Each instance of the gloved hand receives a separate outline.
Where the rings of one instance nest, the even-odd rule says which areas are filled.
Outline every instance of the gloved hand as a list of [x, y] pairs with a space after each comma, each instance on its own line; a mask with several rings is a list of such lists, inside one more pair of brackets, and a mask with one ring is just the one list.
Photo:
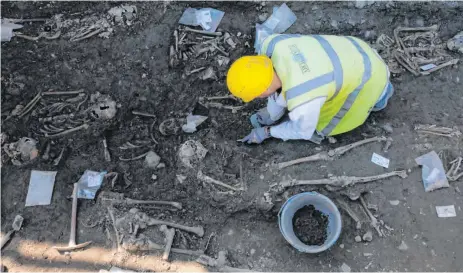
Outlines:
[[266, 108], [261, 108], [257, 113], [253, 114], [250, 118], [251, 123], [254, 128], [259, 128], [263, 126], [261, 125], [272, 125], [274, 122], [271, 118], [269, 113]]
[[254, 143], [259, 144], [263, 142], [266, 139], [270, 138], [270, 128], [268, 127], [259, 127], [261, 128], [256, 128], [251, 131], [251, 133], [242, 139], [241, 139], [237, 141], [248, 143], [246, 144], [250, 144]]

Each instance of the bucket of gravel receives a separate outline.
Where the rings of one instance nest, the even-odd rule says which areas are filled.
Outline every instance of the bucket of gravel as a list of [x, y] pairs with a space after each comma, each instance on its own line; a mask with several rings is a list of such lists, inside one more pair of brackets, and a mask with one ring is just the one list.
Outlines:
[[286, 241], [299, 251], [306, 253], [317, 253], [322, 252], [334, 245], [340, 235], [342, 227], [342, 222], [340, 212], [334, 203], [327, 197], [316, 192], [305, 192], [293, 196], [287, 200], [280, 210], [278, 217], [280, 230]]

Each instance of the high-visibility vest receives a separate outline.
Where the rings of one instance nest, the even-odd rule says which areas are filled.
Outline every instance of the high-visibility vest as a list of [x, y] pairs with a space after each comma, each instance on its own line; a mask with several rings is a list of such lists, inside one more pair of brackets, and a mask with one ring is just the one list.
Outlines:
[[386, 65], [374, 50], [362, 40], [348, 36], [311, 35], [283, 34], [279, 35], [272, 35], [265, 39], [258, 54], [265, 54], [271, 58], [275, 70], [282, 82], [282, 93], [287, 101], [288, 111], [319, 97], [327, 97], [326, 101], [322, 108], [316, 130], [323, 136], [336, 135], [349, 131], [363, 124], [375, 104], [379, 98], [388, 81], [388, 71]]

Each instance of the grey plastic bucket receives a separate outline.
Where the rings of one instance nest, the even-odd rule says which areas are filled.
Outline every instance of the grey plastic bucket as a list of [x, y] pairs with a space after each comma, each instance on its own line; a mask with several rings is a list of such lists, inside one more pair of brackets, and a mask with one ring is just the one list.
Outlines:
[[[280, 210], [278, 217], [280, 230], [286, 241], [299, 251], [306, 253], [318, 253], [326, 250], [335, 244], [340, 235], [342, 227], [342, 222], [340, 212], [334, 203], [327, 197], [316, 192], [305, 192], [293, 196], [287, 200]], [[307, 245], [300, 241], [295, 234], [293, 228], [293, 219], [294, 215], [298, 210], [307, 205], [313, 205], [318, 210], [328, 216], [327, 238], [323, 245], [318, 246], [316, 245]]]

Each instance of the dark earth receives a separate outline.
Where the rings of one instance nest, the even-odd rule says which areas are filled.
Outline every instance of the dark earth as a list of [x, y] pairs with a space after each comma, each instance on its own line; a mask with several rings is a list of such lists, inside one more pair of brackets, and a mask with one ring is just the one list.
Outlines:
[[[24, 216], [23, 226], [2, 250], [2, 264], [11, 272], [42, 271], [96, 271], [114, 266], [140, 271], [204, 271], [208, 269], [195, 262], [196, 257], [171, 253], [171, 262], [161, 261], [161, 251], [138, 253], [117, 252], [113, 228], [105, 205], [98, 200], [78, 200], [77, 243], [93, 241], [86, 249], [66, 255], [57, 252], [52, 246], [67, 244], [69, 237], [72, 189], [85, 170], [119, 172], [114, 188], [106, 180], [99, 191], [113, 191], [138, 200], [169, 200], [183, 203], [183, 210], [171, 210], [164, 207], [138, 206], [149, 217], [191, 226], [204, 226], [205, 235], [200, 237], [183, 232], [185, 238], [176, 234], [173, 247], [204, 250], [212, 258], [224, 250], [228, 252], [227, 266], [257, 271], [339, 271], [342, 264], [349, 265], [352, 271], [460, 271], [463, 267], [462, 180], [450, 183], [450, 187], [426, 193], [422, 184], [421, 171], [413, 159], [432, 150], [448, 155], [449, 161], [463, 154], [462, 137], [444, 137], [418, 134], [413, 128], [420, 123], [463, 129], [462, 65], [458, 64], [425, 76], [417, 77], [405, 71], [392, 76], [395, 93], [385, 110], [372, 114], [364, 124], [353, 131], [336, 137], [337, 143], [323, 142], [320, 146], [304, 141], [283, 141], [272, 139], [260, 145], [246, 145], [236, 142], [252, 129], [248, 116], [264, 105], [264, 101], [252, 102], [236, 113], [226, 109], [203, 109], [198, 105], [199, 97], [227, 95], [224, 66], [216, 79], [200, 80], [194, 75], [184, 78], [184, 67], [169, 68], [169, 47], [173, 41], [172, 34], [183, 11], [188, 7], [212, 7], [226, 12], [218, 28], [237, 37], [237, 48], [230, 52], [231, 61], [245, 54], [253, 54], [254, 32], [259, 15], [271, 13], [275, 2], [130, 2], [139, 10], [132, 25], [115, 25], [113, 34], [106, 38], [93, 37], [76, 43], [65, 39], [31, 41], [15, 37], [1, 45], [1, 129], [11, 143], [24, 136], [36, 139], [41, 156], [47, 144], [51, 144], [50, 160], [39, 158], [22, 166], [13, 166], [9, 160], [1, 163], [1, 234], [7, 233], [16, 214]], [[392, 37], [395, 27], [440, 25], [439, 34], [444, 42], [463, 30], [463, 2], [400, 2], [382, 1], [364, 3], [363, 8], [354, 2], [287, 2], [298, 18], [286, 33], [352, 35], [373, 44], [381, 33]], [[343, 231], [336, 244], [325, 252], [314, 255], [300, 253], [289, 245], [280, 233], [277, 222], [278, 209], [292, 195], [314, 189], [334, 201], [344, 199], [360, 218], [361, 228], [342, 210]], [[81, 90], [90, 96], [98, 92], [112, 97], [118, 104], [116, 116], [109, 120], [92, 122], [89, 128], [50, 141], [38, 132], [38, 117], [33, 114], [4, 120], [18, 104], [25, 105], [40, 92]], [[64, 18], [81, 19], [93, 14], [102, 15], [122, 2], [19, 2], [1, 1], [1, 13], [4, 18], [45, 18], [62, 13]], [[283, 192], [269, 191], [269, 185], [288, 179], [321, 179], [332, 175], [369, 176], [395, 170], [407, 170], [407, 179], [396, 177], [346, 188], [340, 191], [330, 191], [321, 186], [292, 187]], [[369, 137], [385, 135], [394, 139], [388, 152], [383, 152], [383, 143], [372, 143], [356, 148], [333, 161], [312, 162], [278, 170], [273, 164], [325, 151]], [[31, 170], [58, 171], [50, 206], [24, 207]], [[208, 116], [208, 120], [193, 134], [178, 133], [164, 137], [158, 130], [159, 123], [170, 118], [184, 118], [194, 110]], [[209, 152], [196, 169], [185, 168], [176, 156], [180, 145], [190, 139], [200, 141]], [[385, 237], [379, 237], [357, 201], [350, 201], [345, 194], [365, 192], [366, 203], [377, 210], [371, 210], [389, 229]], [[199, 181], [195, 176], [199, 168], [205, 174], [230, 185], [245, 184], [247, 189], [231, 194]], [[166, 167], [159, 169], [148, 168], [143, 160], [123, 161], [119, 159], [137, 156], [151, 149], [157, 153]], [[158, 145], [130, 151], [118, 149], [126, 142], [150, 140], [150, 127], [155, 120], [153, 135]], [[163, 245], [163, 236], [157, 227], [148, 227], [137, 232]], [[455, 205], [457, 217], [437, 218], [435, 206]], [[370, 162], [373, 151], [390, 159], [389, 169], [385, 169]], [[36, 36], [43, 28], [42, 23], [25, 23], [21, 33]], [[373, 241], [356, 243], [354, 238], [372, 230]], [[115, 205], [116, 219], [124, 216], [132, 206]], [[102, 138], [106, 137], [112, 161], [105, 162]], [[134, 116], [132, 110], [154, 114], [156, 118]], [[65, 151], [58, 166], [51, 164], [64, 147]], [[387, 132], [381, 128], [387, 123], [394, 129]], [[196, 66], [194, 58], [187, 64]]]
[[298, 239], [304, 243], [308, 245], [322, 245], [325, 241], [327, 237], [328, 217], [320, 211], [315, 209], [314, 205], [308, 205], [310, 206], [305, 206], [297, 211], [296, 212], [293, 218], [293, 223], [294, 231]]

